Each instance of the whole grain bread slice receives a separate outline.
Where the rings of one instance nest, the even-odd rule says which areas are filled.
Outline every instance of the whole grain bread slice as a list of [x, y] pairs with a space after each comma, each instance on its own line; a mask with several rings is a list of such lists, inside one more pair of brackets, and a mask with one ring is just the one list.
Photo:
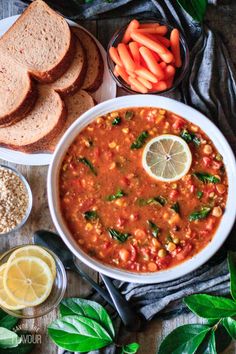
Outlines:
[[61, 77], [51, 84], [50, 83], [51, 87], [63, 96], [70, 94], [72, 94], [78, 90], [82, 86], [85, 76], [87, 68], [87, 64], [85, 52], [80, 41], [76, 36], [75, 41], [75, 53], [74, 58], [71, 64], [65, 73]]
[[6, 147], [12, 149], [30, 153], [44, 150], [44, 145], [56, 137], [61, 131], [65, 123], [66, 109], [63, 101], [58, 93], [44, 85], [43, 85], [38, 88], [39, 96], [33, 109], [24, 119], [8, 127], [0, 128], [0, 146]]
[[30, 78], [29, 75], [25, 69], [15, 63], [5, 52], [1, 50], [0, 53], [0, 126], [4, 126], [9, 125], [18, 120], [22, 119], [32, 108], [35, 102], [37, 95], [36, 85], [34, 83]]
[[15, 60], [28, 70], [28, 72], [38, 80], [44, 82], [52, 82], [59, 78], [68, 68], [73, 58], [74, 50], [74, 43], [72, 34], [68, 25], [64, 18], [51, 9], [46, 3], [41, 0], [35, 0], [24, 12], [5, 34], [0, 38], [0, 46]]
[[96, 43], [92, 37], [88, 33], [82, 29], [78, 27], [72, 27], [73, 33], [78, 37], [82, 44], [85, 50], [87, 59], [87, 71], [82, 88], [83, 89], [89, 92], [93, 92], [97, 90], [101, 85], [103, 80], [104, 66], [103, 60], [99, 49]]
[[56, 146], [63, 135], [76, 119], [78, 118], [85, 112], [91, 108], [95, 105], [95, 103], [93, 99], [86, 91], [82, 90], [81, 90], [72, 95], [73, 96], [68, 96], [65, 98], [65, 102], [67, 110], [67, 118], [63, 129], [59, 135], [55, 138], [49, 144], [45, 144], [45, 150], [52, 152], [55, 150]]

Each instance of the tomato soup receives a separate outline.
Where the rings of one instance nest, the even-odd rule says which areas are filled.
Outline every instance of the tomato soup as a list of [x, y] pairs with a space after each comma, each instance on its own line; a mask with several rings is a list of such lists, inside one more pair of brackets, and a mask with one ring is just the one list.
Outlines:
[[[80, 248], [90, 256], [105, 264], [125, 270], [136, 272], [154, 272], [175, 266], [195, 255], [210, 243], [222, 218], [226, 204], [228, 187], [223, 159], [208, 136], [197, 126], [169, 111], [155, 108], [140, 107], [118, 110], [99, 117], [87, 126], [76, 138], [67, 151], [61, 166], [59, 184], [61, 210], [64, 220]], [[171, 134], [182, 138], [187, 143], [192, 155], [192, 162], [188, 173], [180, 179], [173, 182], [164, 182], [151, 177], [142, 166], [142, 157], [145, 145], [153, 138], [165, 134]]]

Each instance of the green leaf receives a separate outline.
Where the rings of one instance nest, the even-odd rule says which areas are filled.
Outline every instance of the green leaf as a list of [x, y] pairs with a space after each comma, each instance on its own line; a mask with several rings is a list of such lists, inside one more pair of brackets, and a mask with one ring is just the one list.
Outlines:
[[123, 233], [117, 230], [110, 228], [108, 228], [108, 232], [111, 237], [116, 240], [122, 243], [126, 241], [128, 237], [132, 236], [131, 235], [130, 233]]
[[15, 317], [11, 316], [6, 313], [1, 309], [0, 310], [0, 327], [2, 327], [6, 328], [10, 330], [16, 326], [19, 321], [19, 319]]
[[145, 143], [149, 135], [147, 131], [143, 131], [136, 139], [131, 145], [130, 148], [133, 149], [140, 149]]
[[222, 323], [225, 328], [231, 337], [235, 340], [236, 340], [236, 320], [233, 319], [229, 317], [222, 319]]
[[118, 189], [116, 193], [108, 196], [106, 198], [107, 201], [111, 201], [121, 198], [126, 195], [121, 189]]
[[195, 294], [184, 298], [184, 302], [192, 312], [199, 316], [203, 318], [210, 319], [219, 319], [225, 317], [232, 316], [236, 316], [236, 304], [233, 300], [222, 297], [213, 296], [204, 294]]
[[199, 22], [202, 22], [206, 11], [208, 0], [177, 0], [179, 4], [183, 7], [185, 11], [189, 13], [190, 16], [194, 19]]
[[125, 119], [127, 120], [131, 120], [133, 118], [134, 114], [134, 112], [132, 111], [126, 111], [125, 114]]
[[21, 341], [21, 338], [14, 332], [2, 327], [0, 327], [0, 348], [14, 348], [18, 346]]
[[31, 342], [32, 340], [30, 337], [30, 341], [27, 341], [27, 335], [31, 335], [31, 333], [30, 332], [20, 331], [16, 333], [20, 336], [24, 336], [21, 342], [17, 347], [18, 348], [11, 348], [1, 349], [0, 353], [3, 354], [30, 354], [34, 348], [35, 346], [35, 344]]
[[77, 315], [86, 317], [94, 320], [103, 326], [111, 336], [113, 338], [115, 337], [115, 333], [113, 325], [111, 320], [105, 308], [96, 302], [89, 300], [77, 298], [67, 298], [62, 300], [59, 307], [60, 315], [63, 316]]
[[152, 231], [152, 236], [156, 238], [158, 237], [160, 230], [160, 229], [155, 223], [150, 220], [147, 221], [147, 222]]
[[201, 354], [217, 354], [216, 350], [216, 346], [215, 335], [214, 331], [211, 331], [210, 335], [207, 342], [204, 352]]
[[200, 199], [202, 198], [203, 194], [203, 192], [202, 191], [198, 191], [197, 194], [197, 198]]
[[200, 345], [207, 333], [210, 329], [210, 327], [206, 325], [196, 324], [190, 325], [184, 325], [177, 328], [168, 335], [163, 341], [159, 349], [158, 354], [194, 354], [198, 347]]
[[121, 122], [121, 118], [117, 116], [117, 118], [116, 116], [112, 122], [112, 125], [115, 126], [120, 124]]
[[220, 179], [211, 174], [203, 172], [196, 172], [192, 174], [205, 184], [210, 183], [212, 183], [216, 184], [220, 182]]
[[189, 220], [192, 221], [205, 219], [209, 214], [211, 210], [211, 208], [209, 207], [203, 207], [198, 211], [196, 211], [190, 214], [189, 216]]
[[92, 350], [96, 350], [104, 347], [112, 343], [113, 341], [110, 335], [99, 323], [92, 319], [81, 316], [66, 316], [52, 322], [48, 328], [48, 332], [50, 337], [54, 342], [55, 344], [64, 349], [72, 351], [86, 352]]
[[93, 210], [89, 210], [85, 212], [84, 211], [83, 215], [86, 220], [94, 220], [98, 218], [98, 214], [97, 211]]
[[134, 342], [135, 343], [132, 343], [125, 345], [122, 346], [121, 354], [135, 354], [138, 350], [140, 346], [139, 344]]
[[228, 266], [230, 274], [230, 289], [231, 295], [236, 302], [236, 252], [229, 251], [228, 254], [227, 258], [228, 262]]
[[167, 202], [165, 198], [161, 196], [157, 196], [157, 197], [150, 198], [144, 199], [146, 198], [140, 198], [138, 199], [138, 203], [140, 206], [153, 205], [151, 204], [162, 206], [164, 206], [166, 203]]
[[180, 206], [178, 202], [174, 203], [171, 207], [171, 209], [175, 211], [175, 212], [179, 214], [180, 212]]
[[89, 168], [92, 173], [96, 176], [97, 176], [97, 173], [93, 165], [86, 157], [81, 157], [83, 158], [78, 158], [78, 161], [82, 163]]
[[187, 142], [188, 143], [192, 142], [197, 146], [199, 146], [201, 142], [199, 138], [193, 133], [187, 131], [189, 130], [186, 129], [184, 130], [180, 133], [181, 138]]
[[232, 340], [232, 339], [229, 335], [225, 328], [224, 329], [223, 325], [219, 324], [217, 327], [217, 329], [215, 331], [216, 349], [217, 353], [221, 353], [222, 352], [228, 347]]

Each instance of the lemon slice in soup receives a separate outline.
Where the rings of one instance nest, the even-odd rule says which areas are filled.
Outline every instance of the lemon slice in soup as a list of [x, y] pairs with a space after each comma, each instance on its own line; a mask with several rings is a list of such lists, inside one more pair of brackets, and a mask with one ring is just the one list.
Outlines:
[[183, 139], [179, 137], [174, 135], [167, 135], [161, 135], [150, 140], [146, 146], [143, 153], [142, 162], [144, 168], [149, 175], [157, 180], [167, 182], [172, 182], [180, 179], [187, 174], [190, 168], [192, 161], [192, 155], [188, 145]]

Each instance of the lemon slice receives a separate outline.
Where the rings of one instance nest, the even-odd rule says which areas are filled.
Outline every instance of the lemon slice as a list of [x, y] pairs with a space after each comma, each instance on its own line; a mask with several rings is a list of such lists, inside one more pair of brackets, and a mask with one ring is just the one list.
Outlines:
[[8, 296], [4, 288], [3, 282], [3, 278], [4, 272], [6, 268], [6, 264], [2, 264], [0, 267], [0, 306], [7, 308], [5, 309], [14, 310], [19, 310], [24, 308], [24, 306], [23, 305], [19, 305], [14, 301], [10, 298]]
[[52, 273], [54, 279], [56, 275], [56, 266], [54, 258], [44, 249], [42, 247], [33, 245], [28, 245], [23, 247], [22, 247], [15, 250], [11, 255], [8, 260], [8, 264], [13, 261], [13, 259], [20, 257], [26, 257], [30, 256], [37, 257], [44, 261], [49, 267]]
[[49, 267], [44, 261], [39, 258], [31, 256], [21, 257], [13, 259], [9, 264], [7, 261], [7, 265], [3, 275], [3, 282], [4, 288], [9, 298], [18, 304], [23, 305], [26, 307], [29, 307], [38, 305], [45, 301], [50, 294], [53, 284], [54, 280], [51, 271]]
[[183, 139], [179, 137], [174, 135], [169, 135], [167, 134], [156, 137], [149, 141], [144, 150], [142, 160], [143, 167], [150, 176], [160, 181], [168, 182], [172, 182], [180, 179], [187, 174], [190, 168], [192, 161], [192, 155], [190, 150], [187, 144]]

